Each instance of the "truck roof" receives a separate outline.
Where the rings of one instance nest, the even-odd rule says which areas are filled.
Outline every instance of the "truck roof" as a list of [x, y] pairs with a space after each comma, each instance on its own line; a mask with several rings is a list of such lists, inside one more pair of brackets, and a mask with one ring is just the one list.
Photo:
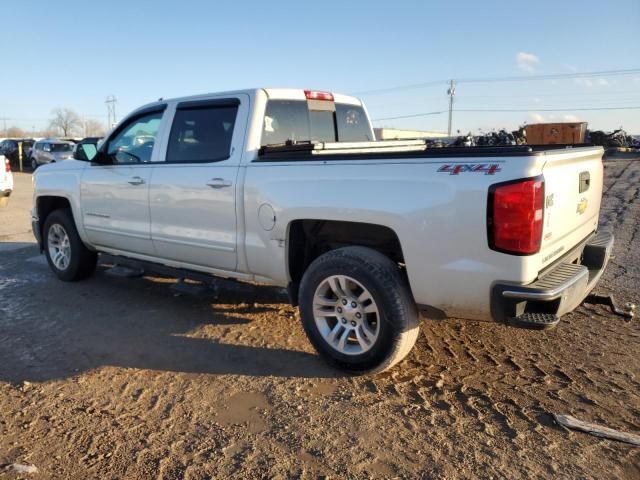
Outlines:
[[[188, 96], [169, 98], [162, 98], [157, 101], [146, 104], [138, 108], [133, 112], [166, 102], [185, 101], [197, 100], [207, 98], [213, 95], [229, 95], [246, 94], [253, 98], [259, 90], [264, 91], [269, 99], [290, 100], [306, 100], [305, 89], [299, 88], [252, 88], [247, 89], [219, 92], [212, 92]], [[362, 106], [362, 102], [355, 97], [332, 92], [336, 103]]]

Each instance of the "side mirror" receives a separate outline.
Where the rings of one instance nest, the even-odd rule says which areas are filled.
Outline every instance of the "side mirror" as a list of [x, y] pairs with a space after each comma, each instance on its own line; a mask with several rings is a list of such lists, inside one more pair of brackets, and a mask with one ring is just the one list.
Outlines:
[[91, 144], [77, 144], [74, 150], [73, 158], [77, 160], [86, 161], [92, 161], [97, 154], [97, 149], [95, 145]]

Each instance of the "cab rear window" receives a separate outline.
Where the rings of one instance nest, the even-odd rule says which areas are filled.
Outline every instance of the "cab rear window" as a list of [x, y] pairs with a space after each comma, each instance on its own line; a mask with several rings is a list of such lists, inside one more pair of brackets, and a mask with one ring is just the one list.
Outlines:
[[269, 100], [265, 114], [261, 144], [262, 146], [284, 144], [288, 142], [323, 141], [331, 142], [338, 141], [369, 141], [373, 140], [368, 120], [362, 107], [336, 103], [334, 111], [324, 111], [309, 110], [307, 101], [287, 100]]

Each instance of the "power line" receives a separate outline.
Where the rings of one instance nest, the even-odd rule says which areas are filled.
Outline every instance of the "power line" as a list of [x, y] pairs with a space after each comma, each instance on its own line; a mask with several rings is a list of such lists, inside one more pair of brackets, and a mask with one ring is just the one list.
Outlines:
[[612, 110], [631, 110], [640, 109], [640, 106], [628, 106], [626, 107], [594, 107], [562, 108], [546, 108], [538, 109], [534, 108], [524, 109], [461, 109], [456, 111], [463, 112], [551, 112], [574, 111], [589, 111]]
[[433, 86], [441, 86], [447, 84], [450, 80], [437, 80], [437, 81], [408, 85], [387, 88], [357, 92], [353, 94], [359, 96], [365, 96], [390, 93], [397, 91], [416, 89]]
[[[640, 73], [640, 68], [628, 69], [609, 70], [585, 72], [579, 72], [560, 74], [532, 75], [524, 76], [509, 76], [465, 78], [461, 78], [455, 79], [456, 83], [486, 83], [509, 82], [552, 80], [586, 78], [605, 76], [616, 76], [636, 74]], [[418, 89], [435, 86], [441, 86], [451, 81], [447, 79], [414, 84], [391, 87], [367, 91], [357, 92], [353, 95], [366, 96], [391, 93], [399, 91]]]
[[630, 75], [633, 74], [640, 73], [640, 68], [635, 69], [611, 70], [602, 71], [580, 72], [561, 74], [532, 75], [528, 76], [483, 77], [462, 79], [457, 80], [462, 83], [484, 83], [503, 82], [526, 81], [552, 80], [559, 79], [592, 78], [592, 77]]
[[[51, 117], [3, 117], [9, 121], [47, 121], [51, 120]], [[87, 117], [104, 118], [104, 114], [79, 114], [83, 117]]]
[[[584, 111], [618, 110], [635, 110], [640, 109], [640, 106], [628, 106], [626, 107], [598, 107], [576, 108], [551, 108], [507, 109], [457, 109], [456, 112], [474, 113], [477, 112], [498, 113], [515, 112], [523, 113], [521, 112], [561, 112]], [[371, 121], [379, 121], [412, 118], [446, 113], [446, 111], [435, 111], [433, 112], [428, 112], [406, 115], [373, 119]]]
[[447, 111], [434, 111], [432, 112], [419, 113], [415, 114], [398, 116], [373, 119], [370, 121], [379, 121], [390, 120], [401, 119], [419, 117], [432, 115], [436, 115], [440, 114], [447, 113]]

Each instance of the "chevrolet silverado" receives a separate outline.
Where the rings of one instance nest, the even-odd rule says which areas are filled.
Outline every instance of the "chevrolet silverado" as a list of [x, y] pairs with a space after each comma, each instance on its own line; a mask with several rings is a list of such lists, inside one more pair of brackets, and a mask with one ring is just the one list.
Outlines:
[[613, 235], [597, 231], [603, 181], [602, 148], [573, 146], [535, 146], [430, 148], [424, 140], [376, 142], [364, 104], [356, 98], [327, 92], [291, 89], [254, 89], [157, 101], [140, 108], [121, 121], [99, 146], [82, 145], [71, 160], [41, 167], [34, 173], [33, 231], [54, 273], [64, 281], [79, 280], [93, 274], [99, 254], [116, 258], [115, 262], [187, 277], [215, 276], [287, 287], [292, 304], [298, 305], [307, 337], [321, 355], [338, 367], [356, 373], [380, 372], [401, 361], [412, 348], [418, 336], [420, 311], [428, 316], [491, 320], [522, 327], [549, 328], [582, 302], [601, 276], [613, 246]]

